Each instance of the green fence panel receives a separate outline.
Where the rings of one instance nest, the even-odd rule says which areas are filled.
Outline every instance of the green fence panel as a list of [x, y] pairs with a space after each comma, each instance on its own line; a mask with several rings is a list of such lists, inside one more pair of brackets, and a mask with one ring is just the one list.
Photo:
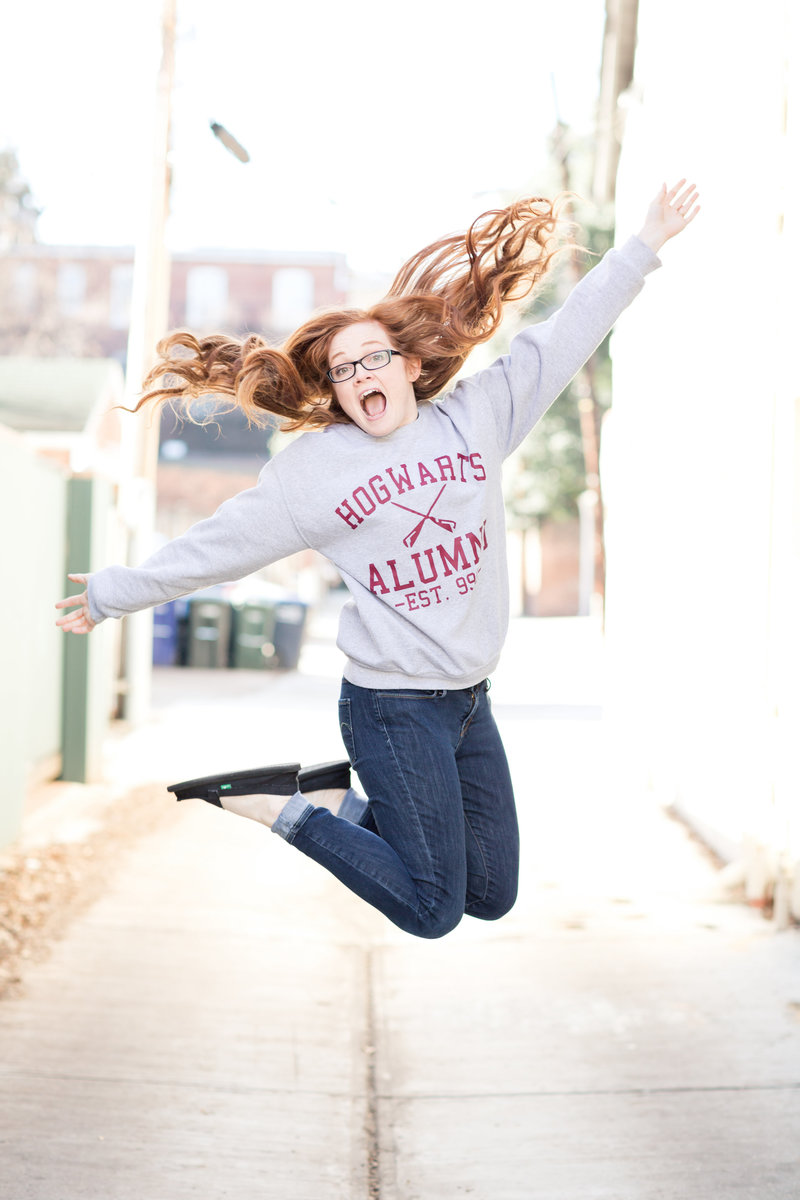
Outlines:
[[[110, 704], [107, 647], [102, 628], [89, 636], [70, 636], [65, 639], [63, 694], [63, 752], [62, 779], [87, 782], [100, 778], [102, 765], [102, 745], [108, 726]], [[91, 572], [103, 565], [111, 500], [111, 486], [105, 479], [75, 478], [68, 481], [67, 560], [69, 570]], [[64, 586], [73, 587], [65, 578]]]

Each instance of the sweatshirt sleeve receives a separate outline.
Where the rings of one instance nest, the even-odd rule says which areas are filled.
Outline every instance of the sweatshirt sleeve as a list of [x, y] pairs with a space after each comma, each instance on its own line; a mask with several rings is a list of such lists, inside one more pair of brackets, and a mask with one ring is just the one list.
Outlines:
[[88, 584], [89, 605], [92, 618], [98, 622], [110, 617], [118, 618], [146, 608], [155, 606], [215, 584], [238, 579], [309, 545], [298, 530], [285, 499], [275, 462], [263, 467], [256, 485], [222, 504], [213, 516], [195, 525], [183, 535], [166, 544], [137, 567], [112, 566], [91, 574]]
[[528, 327], [513, 339], [509, 353], [473, 378], [490, 402], [503, 456], [511, 454], [568, 384], [609, 332], [620, 315], [642, 289], [647, 274], [661, 265], [660, 260], [643, 242], [633, 236], [621, 248], [608, 251], [599, 264], [586, 274], [574, 288], [562, 306], [546, 320]]

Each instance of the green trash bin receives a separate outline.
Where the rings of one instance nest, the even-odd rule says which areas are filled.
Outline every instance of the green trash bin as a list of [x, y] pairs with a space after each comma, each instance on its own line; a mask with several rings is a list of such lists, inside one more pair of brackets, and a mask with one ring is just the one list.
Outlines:
[[187, 666], [197, 668], [225, 668], [229, 666], [232, 617], [232, 610], [229, 601], [200, 593], [192, 598], [189, 605]]
[[278, 666], [283, 669], [294, 669], [298, 667], [306, 623], [308, 605], [298, 600], [285, 600], [276, 602], [275, 614], [274, 643]]
[[275, 661], [274, 635], [275, 631], [275, 605], [265, 600], [255, 600], [236, 605], [234, 611], [234, 628], [232, 644], [231, 664], [234, 668], [247, 669], [262, 669], [272, 667]]

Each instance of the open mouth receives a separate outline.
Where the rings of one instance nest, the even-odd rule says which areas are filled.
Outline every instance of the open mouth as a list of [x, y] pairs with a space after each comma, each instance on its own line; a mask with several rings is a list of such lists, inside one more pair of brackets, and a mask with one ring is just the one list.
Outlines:
[[364, 392], [359, 398], [361, 408], [365, 415], [370, 419], [376, 419], [385, 413], [387, 405], [386, 397], [380, 389], [372, 388]]

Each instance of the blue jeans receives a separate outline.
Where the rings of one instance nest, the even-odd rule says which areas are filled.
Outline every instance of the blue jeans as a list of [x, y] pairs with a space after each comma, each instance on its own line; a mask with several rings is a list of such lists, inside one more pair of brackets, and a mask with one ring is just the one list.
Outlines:
[[272, 829], [336, 876], [343, 883], [406, 932], [428, 938], [442, 937], [457, 925], [465, 913], [488, 921], [505, 915], [516, 901], [520, 840], [513, 791], [505, 752], [490, 708], [487, 682], [455, 691], [389, 690], [364, 689], [344, 680], [339, 703], [341, 732], [349, 758], [368, 794], [368, 810], [359, 825], [313, 806], [299, 793], [289, 801]]

